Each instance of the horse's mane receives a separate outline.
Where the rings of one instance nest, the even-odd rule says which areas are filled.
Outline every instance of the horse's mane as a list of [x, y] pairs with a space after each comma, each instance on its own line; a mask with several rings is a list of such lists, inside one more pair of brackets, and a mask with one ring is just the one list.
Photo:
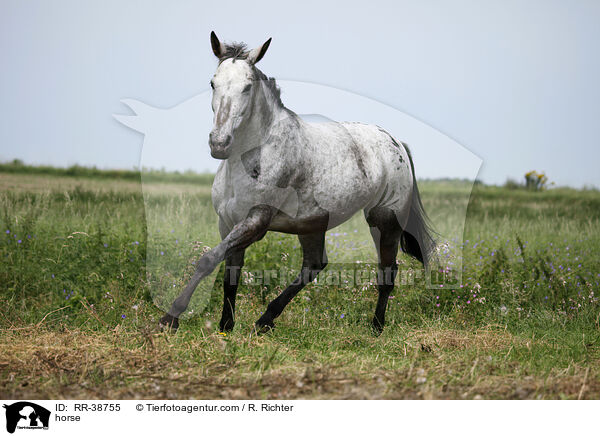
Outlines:
[[247, 59], [249, 52], [245, 43], [239, 42], [233, 42], [229, 44], [224, 44], [224, 50], [219, 59], [219, 63], [220, 63], [227, 59], [233, 59], [234, 61], [237, 59]]
[[[227, 59], [231, 59], [234, 61], [240, 59], [247, 59], [250, 51], [247, 48], [247, 44], [240, 42], [233, 42], [228, 44], [224, 44], [224, 50], [219, 59], [219, 63], [221, 63]], [[254, 76], [254, 80], [259, 80], [264, 82], [271, 94], [276, 104], [280, 107], [284, 107], [281, 97], [281, 92], [278, 86], [277, 86], [275, 78], [266, 76], [265, 74], [253, 65], [252, 68]]]
[[281, 93], [280, 89], [277, 85], [275, 78], [271, 77], [267, 77], [264, 73], [254, 66], [253, 67], [253, 71], [255, 76], [255, 80], [259, 80], [264, 82], [267, 88], [270, 92], [276, 104], [280, 107], [284, 107], [283, 103], [281, 99]]

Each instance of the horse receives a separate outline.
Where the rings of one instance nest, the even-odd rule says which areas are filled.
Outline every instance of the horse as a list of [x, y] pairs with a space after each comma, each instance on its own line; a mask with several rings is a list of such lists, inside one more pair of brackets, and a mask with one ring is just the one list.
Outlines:
[[212, 186], [212, 202], [219, 219], [221, 242], [201, 257], [189, 282], [159, 322], [163, 329], [178, 330], [180, 316], [186, 308], [197, 285], [225, 260], [223, 309], [219, 325], [220, 332], [230, 332], [234, 326], [236, 295], [246, 248], [272, 231], [297, 235], [304, 256], [299, 276], [273, 300], [255, 324], [256, 333], [265, 333], [274, 327], [274, 321], [295, 296], [326, 267], [325, 233], [363, 210], [378, 254], [378, 300], [371, 325], [376, 335], [383, 331], [387, 304], [398, 269], [397, 260], [398, 249], [420, 261], [427, 268], [436, 245], [418, 190], [412, 157], [406, 144], [397, 141], [381, 127], [355, 122], [308, 122], [283, 105], [275, 79], [267, 76], [255, 66], [265, 56], [272, 39], [249, 51], [244, 43], [223, 44], [213, 31], [210, 36], [212, 50], [219, 63], [210, 83], [212, 91], [213, 128], [209, 135], [211, 157], [222, 160]]

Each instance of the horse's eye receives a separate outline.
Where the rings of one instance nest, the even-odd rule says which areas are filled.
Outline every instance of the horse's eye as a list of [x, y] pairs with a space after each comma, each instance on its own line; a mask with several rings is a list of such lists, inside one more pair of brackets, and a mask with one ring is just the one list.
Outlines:
[[214, 84], [211, 80], [210, 84], [212, 89], [214, 90]]
[[250, 84], [248, 84], [242, 91], [242, 93], [246, 93], [250, 91], [252, 85]]

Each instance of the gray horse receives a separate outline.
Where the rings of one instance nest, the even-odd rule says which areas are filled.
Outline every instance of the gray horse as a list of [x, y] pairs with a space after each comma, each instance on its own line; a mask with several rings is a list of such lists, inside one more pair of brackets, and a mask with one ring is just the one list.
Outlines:
[[214, 126], [209, 136], [211, 156], [223, 160], [216, 174], [212, 189], [213, 204], [218, 216], [222, 241], [201, 258], [191, 280], [161, 320], [162, 327], [177, 329], [179, 316], [186, 308], [197, 285], [225, 259], [224, 299], [220, 330], [233, 330], [236, 294], [246, 247], [263, 238], [268, 230], [297, 234], [303, 251], [303, 262], [300, 274], [279, 296], [269, 303], [267, 309], [256, 323], [256, 329], [260, 334], [274, 327], [274, 321], [296, 294], [326, 267], [325, 232], [344, 222], [362, 208], [379, 256], [378, 300], [372, 325], [377, 334], [383, 330], [386, 307], [398, 269], [396, 259], [398, 247], [427, 266], [435, 246], [417, 187], [412, 158], [406, 145], [395, 140], [378, 126], [352, 122], [307, 122], [283, 105], [275, 80], [264, 75], [256, 66], [269, 47], [271, 39], [255, 49], [247, 51], [244, 44], [223, 44], [212, 31], [211, 46], [220, 63], [211, 81]]

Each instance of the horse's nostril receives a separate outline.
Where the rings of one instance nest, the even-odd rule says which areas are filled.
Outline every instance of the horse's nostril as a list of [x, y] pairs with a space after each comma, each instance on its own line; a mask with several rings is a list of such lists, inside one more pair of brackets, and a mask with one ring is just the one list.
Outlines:
[[220, 156], [224, 153], [232, 141], [232, 136], [231, 134], [224, 136], [219, 135], [212, 132], [209, 135], [209, 144], [213, 153], [213, 157], [217, 157], [214, 153]]

